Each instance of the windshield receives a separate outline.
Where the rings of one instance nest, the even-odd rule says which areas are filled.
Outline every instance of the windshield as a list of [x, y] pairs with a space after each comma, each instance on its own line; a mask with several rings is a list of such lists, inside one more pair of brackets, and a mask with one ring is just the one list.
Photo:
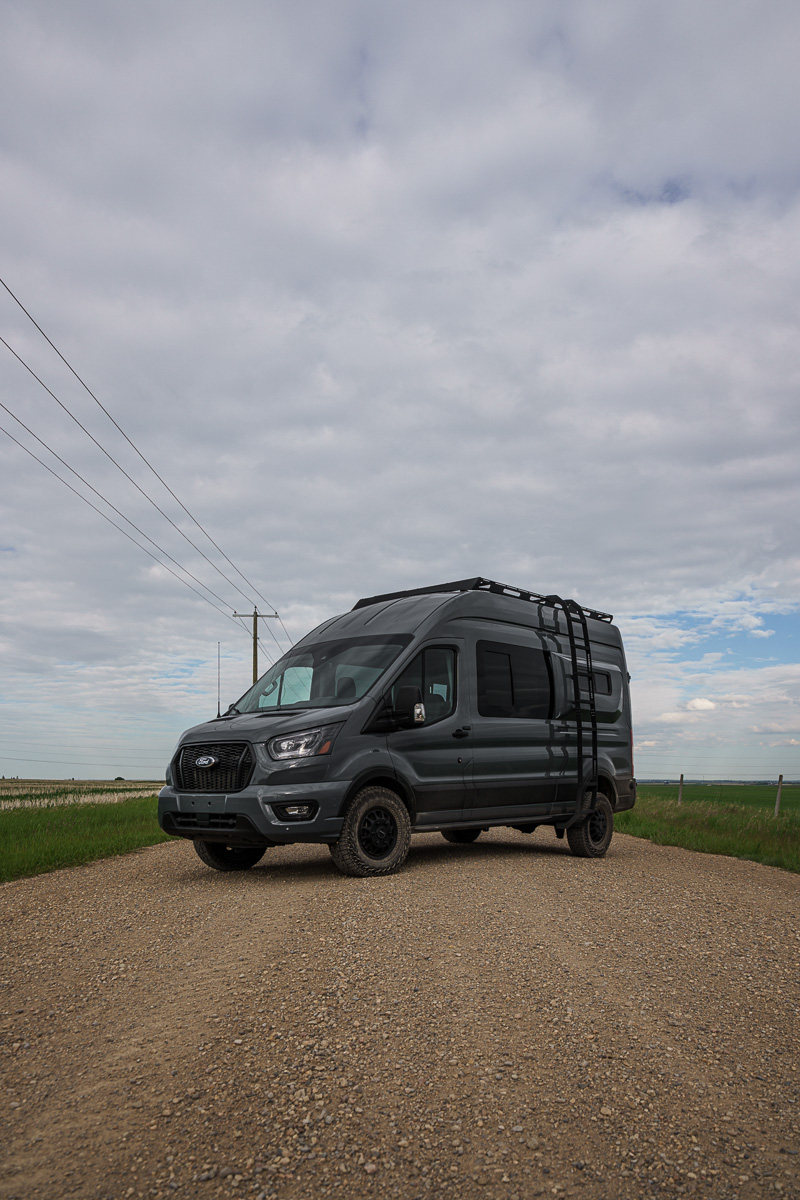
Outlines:
[[274, 665], [236, 704], [236, 709], [241, 713], [298, 708], [335, 707], [350, 704], [361, 698], [397, 657], [401, 651], [412, 639], [411, 635], [394, 635], [387, 637], [361, 637], [321, 643], [291, 651]]

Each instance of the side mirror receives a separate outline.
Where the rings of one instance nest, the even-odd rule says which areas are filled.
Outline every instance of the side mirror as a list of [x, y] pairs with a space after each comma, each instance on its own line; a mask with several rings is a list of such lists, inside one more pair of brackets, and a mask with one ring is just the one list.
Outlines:
[[394, 718], [403, 726], [411, 726], [425, 723], [425, 710], [420, 689], [415, 686], [404, 686], [399, 689], [393, 711]]

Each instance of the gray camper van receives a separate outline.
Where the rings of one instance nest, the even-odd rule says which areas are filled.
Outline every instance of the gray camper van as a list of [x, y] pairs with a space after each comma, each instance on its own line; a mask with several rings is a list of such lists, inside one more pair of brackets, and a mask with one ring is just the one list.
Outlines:
[[632, 808], [635, 802], [629, 681], [621, 638], [610, 616], [553, 595], [546, 596], [477, 578], [358, 600], [352, 611], [321, 624], [284, 655], [225, 715], [185, 732], [170, 764], [157, 809], [163, 831], [192, 840], [203, 863], [222, 871], [249, 869], [273, 846], [302, 842], [327, 843], [338, 869], [351, 876], [384, 875], [399, 869], [407, 856], [412, 832], [440, 831], [450, 843], [471, 843], [492, 826], [506, 826], [531, 834], [538, 825], [551, 825], [579, 857], [602, 857], [611, 842], [614, 812]]

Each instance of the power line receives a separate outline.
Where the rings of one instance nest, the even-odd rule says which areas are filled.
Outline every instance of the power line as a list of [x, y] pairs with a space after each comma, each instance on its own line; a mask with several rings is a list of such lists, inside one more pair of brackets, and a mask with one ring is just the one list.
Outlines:
[[[175, 741], [181, 731], [177, 731], [173, 734], [154, 734], [152, 738], [148, 738], [139, 742], [113, 743], [100, 742], [90, 729], [84, 729], [76, 733], [73, 737], [60, 742], [47, 738], [48, 749], [75, 749], [75, 736], [87, 739], [91, 737], [95, 751], [108, 754], [125, 753], [141, 749], [152, 751], [157, 738], [162, 739], [163, 745], [174, 746]], [[13, 730], [6, 727], [0, 737], [0, 748], [21, 745], [37, 746], [41, 748], [42, 738], [17, 737]]]
[[[178, 720], [173, 716], [159, 715], [130, 711], [126, 711], [123, 719], [125, 728], [145, 725], [145, 731], [141, 736], [147, 738], [172, 736], [175, 740], [183, 730], [183, 726], [176, 723], [173, 734], [168, 733], [170, 726], [166, 726], [167, 732], [151, 732], [156, 724], [159, 730], [163, 730], [165, 721], [169, 719]], [[9, 722], [14, 720], [26, 722], [23, 727], [28, 727], [24, 714], [25, 709], [33, 709], [37, 715], [34, 719], [38, 719], [39, 706], [36, 701], [29, 700], [19, 705], [3, 725], [2, 736], [14, 736]], [[87, 724], [81, 727], [80, 736], [94, 737], [95, 723], [87, 719]], [[211, 660], [203, 660], [207, 670], [211, 669]], [[41, 744], [41, 738], [35, 744]]]
[[[244, 619], [241, 614], [234, 612], [233, 616], [237, 619], [240, 624], [242, 629], [248, 637], [252, 639], [252, 631], [248, 629]], [[259, 638], [258, 644], [263, 653], [271, 666], [274, 662], [271, 652], [267, 650]], [[285, 653], [279, 643], [277, 643], [281, 654]]]
[[265, 647], [261, 639], [262, 638], [258, 638], [258, 645], [262, 652], [267, 658], [271, 658], [270, 654]]
[[[102, 445], [32, 369], [27, 363], [9, 344], [1, 335], [0, 341], [30, 374], [67, 414], [102, 452], [149, 502], [207, 563], [241, 595], [248, 599], [247, 595], [214, 564], [204, 553], [156, 503], [124, 469], [116, 460]], [[2, 407], [30, 433], [69, 469], [108, 504], [115, 511], [144, 537], [154, 545], [171, 561], [223, 604], [226, 602], [211, 589], [185, 568], [178, 564], [175, 559], [159, 546], [122, 513], [109, 501], [81, 476], [76, 472], [48, 446], [8, 409], [3, 405]], [[283, 650], [271, 629], [269, 630], [282, 654]], [[0, 283], [9, 290], [1, 278]], [[283, 626], [281, 619], [276, 612], [279, 622]], [[266, 655], [271, 660], [271, 656]]]
[[[0, 407], [68, 470], [152, 545], [156, 547], [166, 558], [223, 604], [224, 600], [183, 566], [143, 531], [79, 473], [73, 468], [4, 404], [0, 401]], [[4, 427], [0, 426], [0, 430], [80, 498], [136, 545], [151, 557], [159, 566], [163, 566], [176, 578], [202, 599], [211, 602], [152, 554], [92, 503], [7, 431]], [[260, 648], [271, 665], [273, 661], [272, 656], [259, 639]], [[249, 632], [242, 622], [234, 621], [249, 636]], [[222, 611], [212, 604], [216, 611], [227, 617], [232, 615]]]
[[[21, 757], [14, 755], [5, 755], [5, 761], [34, 762], [44, 762], [62, 766], [66, 764], [79, 764], [83, 766], [109, 766], [107, 762], [88, 761], [81, 758], [71, 758], [60, 760]], [[154, 769], [157, 767], [163, 770], [165, 764], [163, 762], [158, 764], [148, 763], [132, 763], [113, 760], [117, 766]]]
[[219, 608], [215, 604], [159, 559], [150, 551], [75, 488], [3, 427], [0, 425], [0, 431], [42, 466], [46, 470], [127, 538], [161, 567], [166, 570], [195, 594], [211, 606], [214, 610], [230, 620], [239, 627], [232, 615]]
[[17, 360], [54, 400], [70, 418], [117, 468], [124, 476], [155, 509], [220, 576], [241, 595], [249, 601], [248, 595], [218, 567], [164, 511], [105, 448], [60, 399], [54, 393], [1, 335], [0, 341]]
[[788, 753], [799, 748], [793, 746], [762, 744], [754, 745], [751, 753], [746, 755], [728, 755], [723, 748], [712, 748], [704, 752], [700, 751], [693, 754], [665, 753], [645, 748], [637, 748], [634, 743], [634, 748], [637, 758], [653, 759], [657, 761], [677, 761], [681, 762], [706, 761], [712, 758], [723, 758], [727, 761], [736, 762], [750, 762], [755, 755], [771, 754], [774, 758], [776, 751], [784, 751]]
[[[0, 749], [0, 762], [12, 760], [19, 757], [21, 762], [71, 762], [79, 758], [73, 745], [68, 748], [62, 748], [58, 746], [46, 745], [51, 755], [54, 750], [71, 749], [71, 758], [24, 758], [25, 751], [31, 749], [42, 750], [42, 742], [29, 746], [20, 746], [24, 755], [19, 756], [14, 748], [10, 749], [3, 745]], [[119, 754], [102, 755], [94, 761], [101, 765], [112, 766], [116, 762], [120, 762], [124, 756], [132, 754], [136, 755], [136, 750], [132, 751], [131, 746], [126, 746], [126, 750], [120, 750]], [[163, 763], [168, 763], [174, 749], [174, 742], [168, 750], [164, 750], [162, 755], [160, 751], [149, 746], [148, 751], [139, 758], [139, 762], [149, 762], [149, 758], [154, 757], [160, 758]], [[95, 753], [90, 749], [85, 753], [90, 755]]]
[[[274, 609], [275, 607], [248, 579], [225, 553], [204, 527], [187, 508], [106, 408], [73, 367], [4, 280], [0, 276], [0, 283], [18, 306], [48, 343], [56, 354], [135, 452], [169, 493], [180, 507], [229, 564], [265, 604]], [[292, 641], [279, 615], [279, 622], [291, 646]], [[245, 595], [239, 588], [240, 594]], [[276, 644], [280, 646], [275, 637]]]
[[[168, 751], [162, 760], [157, 764], [149, 760], [136, 762], [128, 761], [120, 755], [110, 760], [99, 760], [86, 758], [79, 754], [67, 755], [59, 759], [34, 757], [5, 753], [0, 756], [0, 762], [18, 761], [23, 762], [46, 762], [62, 764], [67, 763], [90, 763], [97, 766], [107, 766], [116, 765], [132, 767], [143, 766], [149, 769], [157, 765], [162, 769], [170, 760], [170, 754]], [[91, 755], [91, 750], [87, 752]]]
[[50, 446], [32, 430], [4, 404], [0, 400], [0, 407], [9, 415], [68, 470], [116, 513], [171, 562], [222, 604], [226, 603], [224, 599], [211, 589], [180, 563], [122, 512], [102, 493], [69, 464]]

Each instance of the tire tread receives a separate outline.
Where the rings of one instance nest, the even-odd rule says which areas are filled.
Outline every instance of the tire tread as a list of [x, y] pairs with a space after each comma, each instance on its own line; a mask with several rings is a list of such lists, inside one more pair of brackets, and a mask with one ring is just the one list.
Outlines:
[[[387, 875], [399, 870], [405, 861], [410, 845], [411, 828], [409, 815], [405, 805], [395, 792], [379, 786], [367, 786], [355, 796], [346, 813], [343, 827], [338, 841], [329, 845], [330, 852], [336, 866], [343, 874], [354, 877], [374, 877]], [[391, 810], [397, 824], [397, 840], [392, 852], [384, 859], [368, 859], [358, 841], [358, 828], [363, 815], [374, 803]]]
[[590, 813], [578, 823], [570, 827], [566, 831], [568, 844], [573, 855], [577, 857], [592, 858], [599, 858], [604, 856], [608, 849], [613, 835], [613, 810], [607, 797], [602, 793], [598, 793], [596, 807], [604, 810], [607, 818], [607, 830], [602, 842], [597, 843], [592, 840], [589, 831]]

